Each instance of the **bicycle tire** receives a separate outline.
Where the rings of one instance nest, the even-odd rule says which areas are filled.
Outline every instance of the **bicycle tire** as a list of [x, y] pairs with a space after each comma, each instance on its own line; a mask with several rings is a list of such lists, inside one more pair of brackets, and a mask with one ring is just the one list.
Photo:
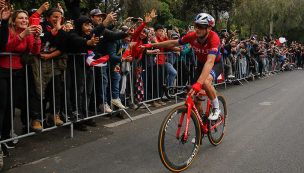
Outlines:
[[[188, 136], [186, 140], [183, 140], [183, 133], [185, 130], [187, 115], [187, 106], [180, 106], [173, 109], [164, 120], [160, 129], [158, 140], [158, 149], [161, 160], [165, 167], [171, 171], [178, 172], [182, 171], [188, 168], [191, 164], [195, 158], [199, 149], [201, 138], [201, 131], [199, 121], [195, 114], [195, 113], [192, 109], [190, 118]], [[182, 113], [185, 113], [180, 133], [180, 134], [177, 140], [176, 136], [178, 127], [180, 121]], [[195, 141], [193, 144], [192, 141], [195, 137]], [[174, 145], [171, 148], [170, 145]]]
[[[226, 131], [228, 118], [228, 111], [226, 102], [225, 98], [221, 95], [217, 95], [221, 111], [221, 115], [219, 116], [218, 120], [212, 121], [208, 120], [208, 138], [211, 144], [215, 145], [216, 146], [220, 144], [221, 143]], [[223, 122], [221, 123], [212, 130], [211, 129], [215, 124], [222, 120], [223, 118]], [[223, 128], [220, 128], [221, 127]]]

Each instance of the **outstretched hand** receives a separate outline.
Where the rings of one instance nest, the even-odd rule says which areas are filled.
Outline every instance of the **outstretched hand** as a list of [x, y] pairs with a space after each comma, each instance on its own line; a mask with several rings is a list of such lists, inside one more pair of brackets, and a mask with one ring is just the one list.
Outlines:
[[[45, 2], [45, 3], [41, 5], [37, 11], [37, 13], [41, 14], [46, 11], [47, 11], [49, 7], [49, 3], [47, 2]], [[30, 17], [30, 16], [29, 15], [29, 17]]]
[[11, 4], [11, 7], [8, 11], [8, 7], [6, 5], [2, 10], [1, 8], [1, 13], [3, 9], [4, 10], [2, 14], [2, 19], [5, 20], [9, 20], [10, 17], [13, 13], [13, 7]]
[[61, 3], [57, 3], [58, 9], [61, 11], [62, 15], [63, 17], [64, 15], [64, 11], [60, 4]]
[[144, 15], [145, 19], [145, 23], [150, 23], [152, 20], [152, 18], [149, 13], [146, 13], [146, 15]]
[[107, 15], [106, 20], [110, 22], [113, 21], [114, 21], [117, 16], [117, 14], [112, 11]]
[[42, 26], [40, 25], [39, 24], [36, 28], [36, 33], [34, 34], [36, 39], [39, 39], [41, 34], [43, 30], [42, 31]]
[[127, 32], [124, 33], [128, 35], [133, 35], [134, 31], [134, 29], [136, 25], [133, 25], [132, 28], [131, 26]]
[[157, 10], [152, 9], [150, 16], [152, 19], [158, 16], [159, 15], [155, 15], [156, 11]]
[[0, 0], [0, 9], [3, 9], [5, 5], [5, 0]]
[[125, 62], [131, 62], [133, 59], [131, 55], [130, 55], [125, 58], [124, 59]]
[[130, 50], [135, 46], [137, 42], [130, 42], [128, 45], [128, 50]]
[[95, 46], [99, 41], [99, 37], [95, 37], [95, 36], [94, 32], [93, 35], [91, 39], [92, 40], [87, 41], [87, 45], [90, 46]]

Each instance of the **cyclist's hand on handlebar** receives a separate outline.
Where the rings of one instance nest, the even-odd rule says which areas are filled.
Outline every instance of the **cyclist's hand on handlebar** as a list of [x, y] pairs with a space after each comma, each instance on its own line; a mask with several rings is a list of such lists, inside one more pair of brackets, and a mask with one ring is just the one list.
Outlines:
[[202, 84], [201, 84], [197, 82], [197, 83], [194, 84], [190, 87], [192, 88], [189, 93], [191, 97], [196, 94], [200, 92], [202, 88]]

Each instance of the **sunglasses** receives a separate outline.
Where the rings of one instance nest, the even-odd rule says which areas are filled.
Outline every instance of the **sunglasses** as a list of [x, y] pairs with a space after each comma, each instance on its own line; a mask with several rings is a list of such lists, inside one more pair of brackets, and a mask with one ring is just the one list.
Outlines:
[[206, 26], [204, 25], [199, 24], [195, 23], [195, 28], [197, 28], [201, 30], [204, 29], [206, 29]]

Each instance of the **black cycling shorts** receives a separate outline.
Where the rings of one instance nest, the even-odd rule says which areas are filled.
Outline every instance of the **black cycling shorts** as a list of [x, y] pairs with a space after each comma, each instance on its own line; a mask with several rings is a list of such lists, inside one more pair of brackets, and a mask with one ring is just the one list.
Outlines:
[[[223, 71], [223, 68], [222, 61], [220, 60], [217, 62], [215, 62], [213, 67], [210, 73], [212, 75], [213, 79], [214, 82], [215, 80]], [[202, 72], [204, 65], [205, 64], [203, 64], [198, 61], [197, 65], [197, 69], [195, 71], [194, 78], [193, 82], [196, 83], [200, 76]]]

